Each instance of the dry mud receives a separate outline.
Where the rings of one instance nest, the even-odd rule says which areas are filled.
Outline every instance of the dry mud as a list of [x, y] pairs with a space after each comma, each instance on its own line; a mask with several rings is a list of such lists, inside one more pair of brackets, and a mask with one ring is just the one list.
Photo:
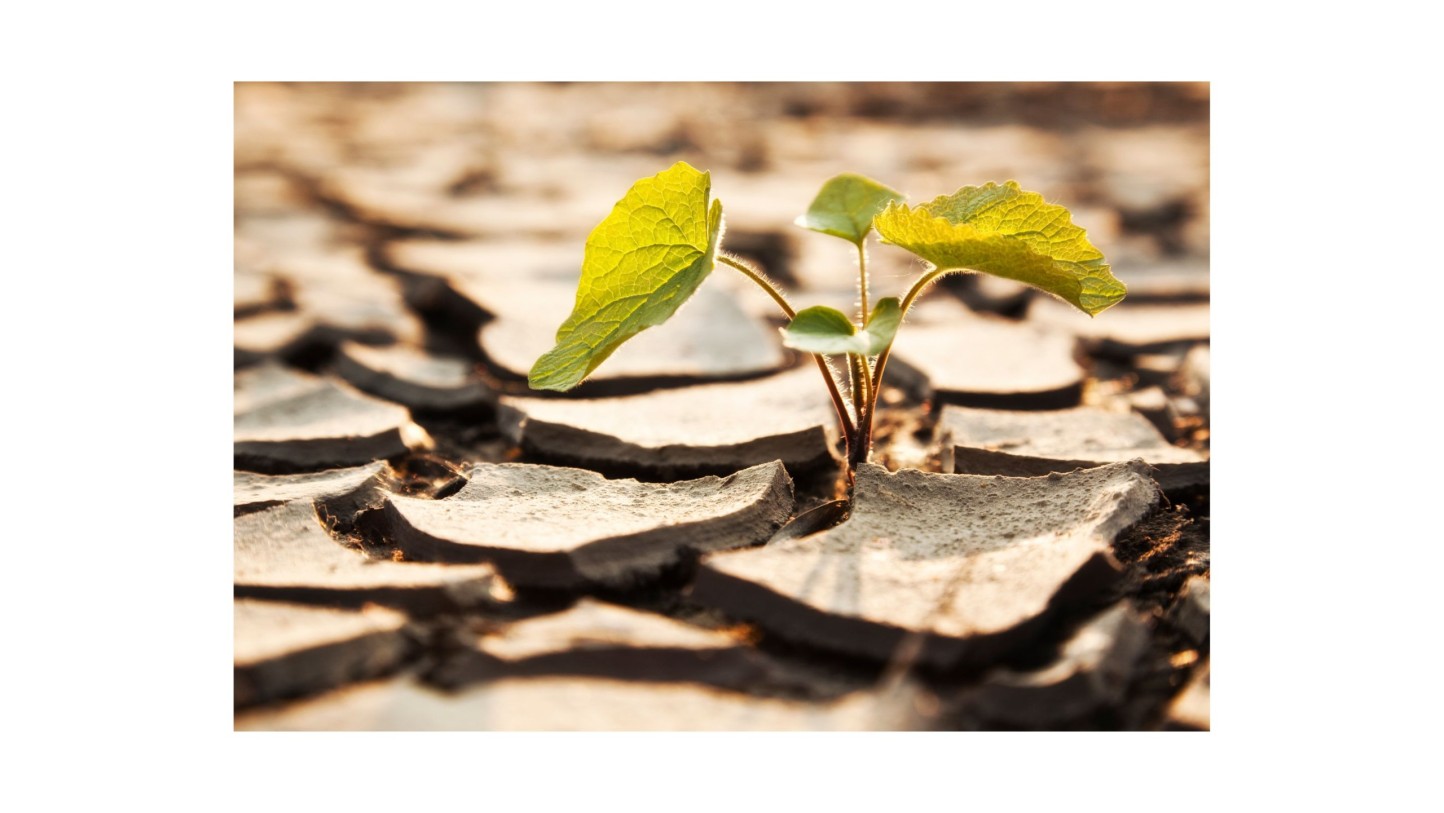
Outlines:
[[[1209, 728], [1209, 324], [1207, 87], [1189, 85], [238, 85], [236, 89], [234, 504], [236, 729], [495, 729], [504, 730], [1205, 729]], [[586, 235], [631, 184], [682, 159], [709, 171], [728, 218], [724, 246], [751, 259], [790, 291], [794, 306], [856, 307], [854, 251], [843, 242], [791, 226], [827, 177], [860, 171], [923, 201], [965, 185], [1012, 179], [1068, 206], [1131, 290], [1125, 302], [1091, 320], [1008, 280], [953, 276], [927, 293], [902, 328], [885, 387], [873, 455], [846, 506], [832, 409], [811, 360], [781, 348], [773, 303], [741, 277], [720, 267], [673, 321], [623, 346], [588, 383], [565, 395], [528, 391], [524, 374], [569, 311]], [[871, 242], [874, 299], [902, 293], [922, 267], [906, 253]]]

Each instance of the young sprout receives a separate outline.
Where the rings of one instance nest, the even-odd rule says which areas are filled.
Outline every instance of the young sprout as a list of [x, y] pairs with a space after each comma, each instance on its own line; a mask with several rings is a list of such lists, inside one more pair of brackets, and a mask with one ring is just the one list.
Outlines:
[[[556, 346], [538, 359], [528, 377], [532, 388], [565, 391], [579, 384], [630, 337], [671, 317], [719, 262], [736, 269], [767, 291], [789, 321], [783, 332], [784, 345], [812, 355], [831, 396], [846, 449], [848, 481], [870, 454], [874, 414], [894, 336], [915, 299], [938, 277], [953, 272], [984, 272], [1029, 284], [1094, 316], [1121, 300], [1127, 291], [1064, 207], [1047, 203], [1039, 194], [1021, 190], [1014, 181], [968, 186], [915, 207], [907, 206], [904, 195], [863, 176], [843, 173], [827, 181], [796, 225], [852, 242], [857, 247], [859, 312], [854, 318], [826, 305], [795, 311], [779, 288], [749, 263], [720, 251], [724, 228], [721, 201], [710, 200], [710, 175], [680, 161], [659, 174], [637, 181], [587, 239], [575, 306], [556, 334]], [[927, 262], [927, 267], [902, 298], [882, 298], [870, 309], [866, 240], [874, 229], [885, 243], [907, 250]], [[844, 357], [851, 402], [844, 398], [827, 357]]]

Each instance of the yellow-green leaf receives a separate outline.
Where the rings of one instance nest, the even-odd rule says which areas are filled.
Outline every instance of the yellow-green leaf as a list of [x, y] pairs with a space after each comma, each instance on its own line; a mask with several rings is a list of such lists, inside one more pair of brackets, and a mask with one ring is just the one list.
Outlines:
[[907, 196], [863, 176], [851, 173], [844, 173], [829, 179], [820, 190], [806, 213], [796, 219], [795, 223], [805, 228], [839, 237], [860, 244], [871, 230], [873, 218], [891, 202], [905, 200]]
[[912, 252], [935, 266], [925, 279], [956, 269], [983, 272], [1029, 284], [1056, 296], [1094, 316], [1123, 299], [1127, 288], [1113, 276], [1101, 252], [1087, 240], [1085, 230], [1073, 224], [1067, 208], [1045, 202], [1041, 195], [1021, 190], [1015, 181], [999, 185], [991, 182], [981, 187], [964, 187], [955, 193], [915, 207], [891, 203], [873, 222], [883, 240]]
[[783, 332], [783, 341], [786, 346], [807, 352], [828, 355], [854, 354], [867, 356], [880, 354], [891, 342], [902, 318], [900, 304], [898, 298], [888, 297], [878, 302], [869, 319], [867, 327], [859, 329], [841, 311], [825, 306], [815, 306], [799, 311]]
[[713, 201], [709, 211], [710, 175], [680, 161], [659, 174], [637, 181], [587, 239], [575, 307], [556, 334], [556, 346], [539, 358], [528, 375], [532, 389], [565, 390], [575, 387], [628, 339], [644, 329], [664, 322], [688, 299], [714, 267], [722, 230], [721, 201]]

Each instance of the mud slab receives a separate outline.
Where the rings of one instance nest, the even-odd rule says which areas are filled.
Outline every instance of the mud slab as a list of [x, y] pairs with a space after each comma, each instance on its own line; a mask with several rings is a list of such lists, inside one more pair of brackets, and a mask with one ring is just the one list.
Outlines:
[[487, 564], [457, 565], [403, 563], [371, 558], [361, 551], [344, 547], [324, 530], [310, 501], [296, 501], [235, 519], [235, 594], [242, 597], [356, 608], [372, 603], [399, 608], [415, 615], [429, 615], [444, 611], [492, 605], [497, 588], [494, 569]]
[[1175, 627], [1182, 631], [1191, 642], [1200, 646], [1207, 646], [1210, 638], [1211, 615], [1210, 608], [1211, 580], [1206, 576], [1198, 575], [1191, 577], [1185, 582], [1177, 600], [1170, 610], [1170, 618]]
[[1206, 662], [1196, 668], [1194, 676], [1169, 706], [1163, 726], [1166, 730], [1187, 731], [1211, 731], [1210, 672], [1210, 664]]
[[527, 454], [542, 460], [643, 476], [690, 476], [728, 473], [772, 460], [779, 460], [794, 474], [834, 464], [835, 412], [816, 369], [811, 367], [756, 381], [696, 386], [626, 397], [582, 400], [503, 397], [498, 418], [502, 431]]
[[396, 340], [392, 333], [375, 330], [350, 330], [320, 323], [306, 314], [292, 311], [275, 311], [236, 321], [234, 327], [233, 368], [240, 369], [271, 361], [294, 363], [306, 366], [331, 356], [342, 343], [352, 342], [386, 346]]
[[1155, 477], [1167, 492], [1208, 485], [1210, 464], [1199, 452], [1172, 446], [1145, 417], [1132, 413], [1111, 412], [1094, 407], [1079, 407], [1065, 410], [1029, 412], [975, 409], [950, 406], [944, 407], [936, 430], [944, 471], [968, 474], [1001, 474], [1011, 476], [1035, 476], [1139, 458], [1156, 469]]
[[1207, 416], [1209, 409], [1211, 352], [1208, 346], [1193, 347], [1188, 351], [1178, 372], [1177, 385], [1184, 395], [1191, 399], [1197, 407], [1197, 411]]
[[1078, 628], [1063, 645], [1055, 662], [1033, 671], [998, 670], [989, 674], [980, 686], [968, 692], [963, 702], [964, 727], [1054, 729], [1087, 723], [1087, 718], [1103, 709], [1120, 707], [1149, 642], [1147, 621], [1121, 602]]
[[237, 715], [235, 725], [238, 730], [434, 730], [635, 731], [912, 730], [928, 726], [907, 698], [859, 693], [833, 701], [815, 702], [776, 698], [763, 698], [686, 683], [637, 683], [606, 679], [567, 677], [532, 677], [500, 680], [453, 693], [440, 692], [413, 679], [397, 678], [351, 687], [314, 699]]
[[1027, 324], [1017, 324], [979, 315], [959, 324], [916, 324], [899, 332], [886, 373], [888, 382], [911, 390], [938, 403], [1001, 409], [1059, 409], [1079, 404], [1086, 373], [1074, 359], [1074, 339], [1065, 333]]
[[[617, 197], [613, 190], [625, 190], [632, 181], [656, 171], [654, 162], [623, 159], [615, 172], [605, 167], [590, 166], [579, 194], [566, 194], [569, 190], [548, 190], [556, 194], [510, 195], [483, 194], [467, 196], [449, 195], [439, 183], [418, 185], [410, 178], [347, 170], [329, 173], [321, 192], [364, 222], [394, 231], [432, 237], [461, 238], [565, 237], [580, 241], [607, 213]], [[566, 172], [559, 165], [554, 171]]]
[[520, 464], [476, 464], [467, 483], [456, 495], [439, 501], [391, 496], [384, 512], [392, 537], [408, 559], [459, 563], [492, 562], [508, 582], [519, 587], [575, 589], [591, 586], [625, 587], [654, 579], [699, 553], [752, 545], [763, 542], [790, 517], [794, 505], [791, 480], [779, 462], [752, 467], [723, 478], [712, 476], [669, 484], [641, 483], [635, 480], [609, 480], [587, 470]]
[[[254, 387], [242, 383], [242, 375], [237, 376], [236, 412], [234, 418], [234, 464], [237, 469], [274, 473], [305, 471], [360, 465], [406, 453], [409, 440], [422, 436], [404, 407], [368, 396], [331, 380], [273, 371], [270, 376], [261, 375], [251, 381]], [[249, 388], [256, 390], [243, 396], [238, 390]], [[243, 401], [251, 408], [243, 409]]]
[[360, 611], [336, 609], [238, 598], [234, 603], [235, 642], [234, 657], [234, 695], [236, 708], [312, 693], [354, 681], [377, 677], [397, 668], [410, 647], [403, 631], [407, 622], [405, 614], [379, 607], [368, 607]]
[[1205, 303], [1210, 300], [1210, 276], [1208, 262], [1200, 260], [1158, 263], [1129, 275], [1127, 282], [1127, 301], [1131, 304], [1158, 304]]
[[974, 311], [994, 314], [1015, 319], [1024, 315], [1030, 301], [1037, 293], [1037, 289], [1015, 281], [984, 274], [963, 273], [946, 275], [939, 280], [939, 285], [946, 288]]
[[296, 370], [277, 362], [268, 362], [249, 369], [235, 372], [233, 376], [233, 410], [238, 414], [255, 410], [267, 404], [318, 390], [324, 387], [324, 380], [313, 375]]
[[511, 677], [545, 675], [582, 675], [627, 680], [697, 683], [741, 690], [771, 681], [780, 668], [737, 635], [701, 628], [671, 618], [584, 598], [567, 611], [520, 621], [479, 636], [473, 647], [456, 655], [428, 676], [429, 681], [450, 688], [474, 682]]
[[866, 658], [889, 661], [908, 636], [920, 637], [917, 662], [940, 668], [984, 666], [1034, 641], [1049, 617], [1092, 600], [1119, 580], [1120, 569], [1110, 550], [1110, 539], [1148, 513], [1160, 496], [1144, 465], [1137, 461], [1033, 479], [923, 473], [912, 469], [893, 474], [872, 464], [859, 469], [852, 517], [842, 524], [812, 536], [773, 543], [758, 549], [705, 556], [693, 589], [693, 600], [754, 622], [786, 639]]
[[1179, 435], [1178, 421], [1180, 417], [1178, 412], [1163, 389], [1158, 386], [1149, 386], [1126, 394], [1121, 398], [1131, 409], [1144, 417], [1169, 441], [1175, 440]]
[[340, 334], [373, 334], [389, 336], [392, 341], [418, 344], [423, 338], [422, 324], [406, 305], [401, 281], [370, 268], [364, 257], [364, 248], [350, 247], [321, 255], [283, 256], [277, 259], [276, 272], [290, 284], [298, 311], [313, 317], [317, 323], [331, 328]]
[[1029, 322], [1048, 325], [1079, 337], [1094, 353], [1125, 358], [1140, 354], [1161, 352], [1183, 345], [1208, 341], [1210, 336], [1210, 307], [1207, 303], [1118, 305], [1093, 318], [1063, 303], [1041, 296], [1030, 305], [1027, 318]]
[[388, 242], [379, 249], [380, 262], [408, 277], [408, 302], [422, 311], [457, 325], [469, 325], [473, 330], [504, 313], [524, 320], [533, 309], [524, 302], [525, 290], [536, 284], [546, 288], [576, 284], [583, 257], [583, 240], [573, 242], [521, 237], [500, 237], [482, 240], [401, 239]]
[[461, 292], [473, 287], [477, 289], [477, 300], [484, 300], [486, 288], [520, 280], [574, 283], [585, 254], [583, 243], [543, 239], [511, 238], [496, 238], [484, 240], [438, 240], [413, 238], [391, 241], [384, 246], [383, 254], [389, 265], [409, 272], [445, 278]]
[[335, 365], [336, 373], [361, 391], [405, 406], [417, 412], [474, 412], [487, 410], [494, 404], [495, 396], [474, 372], [472, 362], [461, 358], [436, 356], [409, 346], [395, 345], [377, 347], [348, 341], [340, 346]]
[[239, 471], [233, 472], [233, 489], [234, 511], [236, 516], [298, 500], [316, 501], [326, 505], [338, 514], [351, 515], [359, 508], [374, 501], [379, 503], [378, 489], [386, 466], [382, 461], [359, 467], [323, 470], [319, 472], [283, 475], [268, 475]]
[[241, 268], [238, 264], [234, 277], [234, 285], [233, 316], [238, 320], [268, 312], [289, 309], [293, 307], [288, 288], [281, 278], [272, 274]]
[[270, 264], [275, 278], [288, 294], [291, 310], [265, 312], [235, 321], [235, 366], [245, 366], [269, 359], [303, 360], [332, 353], [342, 342], [353, 341], [369, 344], [420, 343], [424, 332], [421, 322], [406, 306], [399, 281], [368, 268], [358, 246], [319, 253], [283, 253]]

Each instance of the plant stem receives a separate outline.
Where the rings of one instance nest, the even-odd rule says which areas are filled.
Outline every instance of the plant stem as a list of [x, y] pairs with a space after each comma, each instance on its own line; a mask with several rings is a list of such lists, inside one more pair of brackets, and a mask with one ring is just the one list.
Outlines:
[[795, 311], [787, 301], [784, 294], [760, 271], [753, 268], [739, 257], [718, 253], [718, 261], [737, 269], [768, 293], [784, 313], [789, 320], [795, 317]]
[[857, 243], [859, 266], [859, 285], [861, 312], [861, 324], [865, 329], [870, 318], [869, 303], [869, 289], [867, 277], [867, 258], [865, 246], [866, 235]]
[[[867, 357], [859, 354], [849, 354], [849, 370], [852, 378], [854, 407], [857, 414], [857, 432], [849, 448], [848, 465], [850, 479], [861, 463], [866, 462], [870, 454], [870, 430], [874, 400], [873, 389]], [[859, 279], [860, 324], [865, 330], [870, 319], [869, 298], [869, 286], [867, 276], [867, 257], [864, 239], [857, 242]]]
[[860, 376], [859, 370], [851, 353], [846, 358], [850, 392], [858, 425], [861, 426], [862, 412], [866, 404], [864, 382]]
[[[880, 395], [882, 378], [891, 352], [892, 342], [879, 354], [874, 367], [871, 383], [871, 397], [864, 410], [859, 412], [858, 435], [854, 446], [864, 449], [870, 448], [873, 418], [877, 400]], [[928, 285], [943, 274], [935, 270], [923, 275], [909, 290], [900, 304], [901, 313], [904, 318], [913, 303]], [[866, 452], [862, 454], [865, 461]]]
[[[818, 353], [812, 355], [825, 381], [836, 411], [850, 460], [856, 429], [830, 367], [824, 357]], [[735, 268], [761, 287], [770, 295], [789, 320], [795, 317], [796, 313], [780, 290], [759, 271], [751, 267], [739, 258], [719, 253], [718, 261]], [[862, 405], [854, 405], [861, 415]]]
[[914, 301], [929, 285], [943, 274], [934, 269], [934, 271], [926, 273], [914, 283], [900, 304], [900, 308], [904, 317]]
[[869, 452], [868, 434], [872, 418], [871, 404], [873, 400], [867, 358], [860, 354], [848, 354], [854, 385], [855, 408], [858, 412], [857, 422], [858, 434], [850, 448], [849, 469], [855, 469], [862, 462], [866, 462]]
[[[879, 386], [883, 370], [891, 348], [891, 342], [878, 357], [872, 379], [869, 383], [867, 399], [859, 410], [856, 438], [852, 447], [852, 456], [849, 462], [850, 468], [855, 469], [869, 459], [873, 420], [879, 395]], [[862, 375], [867, 375], [867, 366], [865, 358], [862, 363]]]
[[[916, 299], [928, 285], [941, 275], [937, 273], [928, 273], [919, 279], [907, 293], [900, 304], [901, 315], [904, 319], [911, 306]], [[889, 344], [878, 357], [873, 373], [872, 384], [872, 391], [875, 399], [880, 390], [881, 379], [891, 350], [892, 343]]]

